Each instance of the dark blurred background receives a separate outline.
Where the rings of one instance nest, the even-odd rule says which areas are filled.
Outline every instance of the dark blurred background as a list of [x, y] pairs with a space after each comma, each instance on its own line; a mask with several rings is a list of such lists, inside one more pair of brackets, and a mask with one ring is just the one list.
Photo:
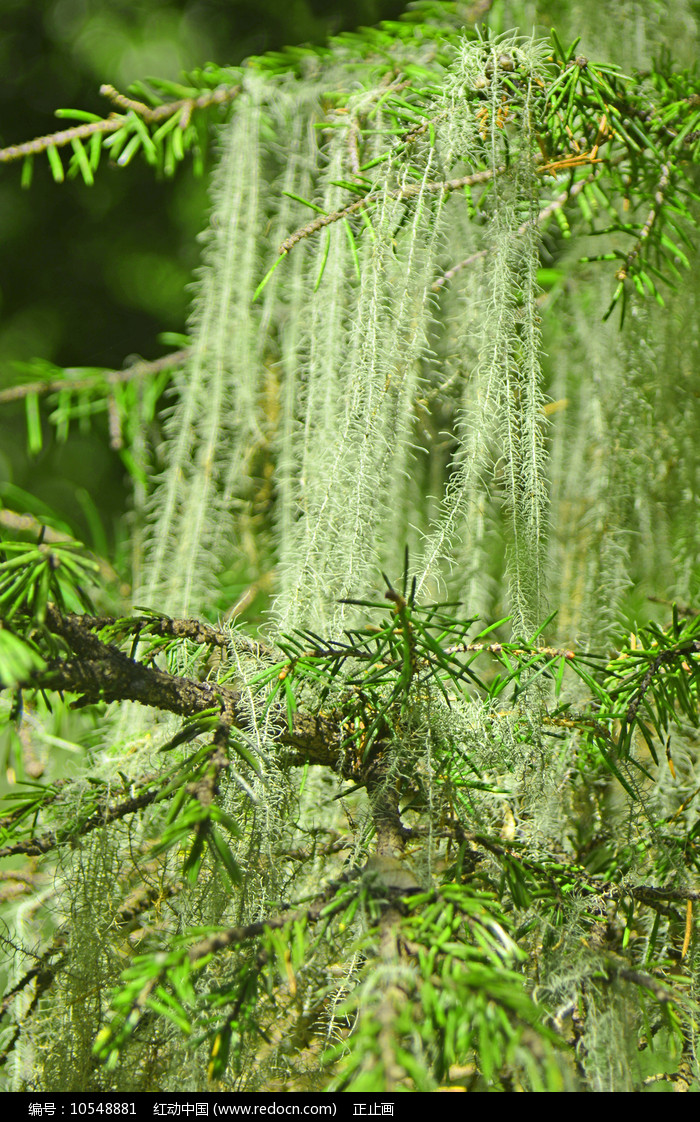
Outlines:
[[[54, 184], [45, 158], [38, 157], [29, 189], [20, 188], [22, 162], [0, 165], [0, 389], [19, 380], [17, 363], [40, 358], [62, 366], [122, 367], [131, 355], [154, 359], [170, 349], [156, 340], [160, 332], [184, 332], [188, 313], [188, 284], [199, 260], [196, 236], [207, 220], [207, 174], [197, 179], [187, 159], [172, 180], [158, 180], [139, 158], [123, 169], [102, 161], [93, 188], [76, 179]], [[177, 80], [183, 72], [210, 62], [225, 66], [285, 45], [324, 41], [329, 34], [397, 17], [409, 4], [393, 0], [127, 0], [2, 0], [0, 7], [0, 148], [19, 143], [73, 124], [55, 119], [56, 108], [79, 108], [106, 115], [112, 107], [98, 93], [102, 82], [125, 92], [130, 82], [152, 76]], [[89, 541], [84, 493], [97, 508], [109, 543], [129, 498], [126, 473], [118, 454], [110, 449], [104, 416], [60, 445], [44, 422], [44, 448], [32, 458], [27, 453], [23, 403], [0, 405], [0, 489], [7, 505], [22, 506], [15, 486], [36, 495]]]

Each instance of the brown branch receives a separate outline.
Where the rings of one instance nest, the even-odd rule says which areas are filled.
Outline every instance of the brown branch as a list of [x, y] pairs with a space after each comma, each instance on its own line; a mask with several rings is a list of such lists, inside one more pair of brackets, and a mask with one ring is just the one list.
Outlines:
[[327, 903], [325, 895], [309, 909], [299, 909], [283, 913], [265, 920], [231, 928], [210, 936], [189, 948], [188, 955], [190, 962], [194, 963], [220, 950], [260, 936], [266, 929], [277, 930], [291, 923], [306, 919], [309, 922], [316, 922]]
[[605, 888], [605, 894], [614, 897], [630, 896], [642, 902], [653, 906], [655, 901], [677, 901], [700, 900], [700, 889], [680, 888], [667, 888], [648, 885], [638, 885], [631, 888], [620, 886], [616, 888]]
[[[387, 198], [400, 199], [418, 196], [424, 192], [448, 194], [453, 191], [487, 182], [507, 171], [507, 165], [502, 165], [495, 169], [489, 169], [450, 180], [411, 184], [385, 193]], [[295, 231], [282, 242], [279, 249], [280, 256], [289, 252], [297, 243], [324, 228], [355, 213], [367, 204], [375, 202], [384, 197], [384, 192], [372, 192], [340, 209], [329, 214], [320, 215]], [[578, 166], [587, 163], [600, 163], [598, 159], [587, 153], [573, 158], [568, 154], [560, 160], [551, 161], [536, 168], [536, 174], [547, 174], [564, 167]], [[565, 199], [555, 204], [549, 204], [550, 213], [564, 203]], [[582, 185], [578, 190], [582, 190], [589, 179], [580, 181]], [[523, 231], [530, 225], [529, 221], [522, 227]], [[476, 254], [468, 260], [476, 259]]]
[[225, 631], [195, 619], [174, 619], [167, 617], [136, 616], [130, 618], [79, 616], [82, 625], [93, 631], [101, 630], [108, 627], [118, 626], [126, 633], [132, 633], [135, 639], [142, 634], [191, 640], [194, 644], [211, 646], [223, 649], [239, 646], [247, 650], [256, 656], [268, 658], [273, 662], [282, 660], [283, 656], [261, 640], [254, 640], [245, 635], [232, 630]]
[[700, 649], [700, 641], [694, 640], [677, 647], [663, 650], [651, 663], [637, 691], [629, 704], [625, 717], [626, 722], [630, 725], [634, 721], [641, 704], [656, 674], [662, 665], [697, 653]]
[[193, 963], [221, 949], [255, 938], [264, 933], [266, 929], [277, 930], [290, 923], [305, 920], [310, 923], [316, 923], [322, 916], [325, 918], [346, 907], [347, 901], [343, 899], [335, 899], [341, 886], [360, 877], [367, 867], [363, 868], [352, 866], [326, 887], [308, 908], [297, 908], [285, 909], [276, 915], [268, 916], [265, 920], [237, 926], [215, 933], [190, 947], [188, 951], [188, 959]]
[[160, 793], [157, 785], [150, 790], [144, 792], [121, 803], [96, 810], [88, 819], [61, 830], [47, 832], [39, 836], [22, 840], [0, 848], [0, 858], [21, 854], [29, 856], [41, 856], [62, 843], [76, 836], [83, 836], [95, 830], [134, 813], [155, 801]]
[[[233, 728], [248, 728], [248, 712], [241, 691], [226, 685], [180, 677], [134, 660], [116, 646], [105, 642], [94, 633], [111, 622], [103, 618], [62, 613], [51, 603], [46, 608], [46, 627], [66, 645], [71, 655], [49, 661], [45, 668], [29, 675], [21, 687], [79, 694], [72, 708], [98, 703], [128, 700], [187, 718], [217, 709], [220, 714], [210, 751], [210, 765], [191, 791], [204, 806], [209, 806], [216, 796], [221, 773], [229, 764], [229, 740]], [[331, 768], [346, 778], [355, 777], [352, 760], [342, 762], [340, 750], [345, 734], [341, 714], [295, 712], [290, 722], [281, 716], [274, 734], [282, 750], [291, 748], [284, 757], [288, 767], [311, 762]], [[0, 857], [19, 854], [40, 856], [72, 837], [85, 834], [138, 811], [158, 799], [160, 787], [150, 776], [134, 796], [114, 805], [99, 803], [89, 810], [87, 819], [60, 830], [51, 830], [38, 837], [22, 839], [0, 849]], [[140, 620], [153, 628], [218, 645], [231, 639], [196, 621]]]
[[0, 163], [6, 163], [45, 152], [48, 148], [56, 148], [65, 146], [76, 140], [82, 140], [98, 133], [108, 133], [118, 131], [124, 123], [124, 117], [118, 117], [113, 114], [109, 118], [82, 124], [28, 141], [17, 145], [13, 145], [0, 150]]
[[[521, 225], [516, 232], [521, 237], [531, 225], [538, 226], [549, 218], [554, 213], [582, 191], [585, 187], [596, 179], [599, 174], [599, 169], [582, 179], [576, 181], [571, 188], [566, 190], [545, 206], [533, 221], [529, 220]], [[488, 256], [490, 249], [485, 248], [470, 255], [462, 261], [454, 265], [432, 284], [432, 291], [438, 291], [463, 269]]]
[[650, 991], [656, 1000], [661, 1004], [667, 1004], [674, 1001], [674, 994], [665, 988], [650, 974], [618, 965], [614, 962], [606, 964], [617, 976], [631, 983]]
[[104, 386], [108, 387], [123, 384], [140, 378], [152, 376], [179, 365], [189, 358], [191, 351], [188, 347], [151, 361], [139, 361], [120, 371], [105, 370], [97, 374], [85, 375], [78, 377], [37, 381], [7, 388], [0, 392], [0, 404], [23, 399], [33, 393], [40, 396], [67, 390], [73, 392]]
[[[47, 606], [46, 622], [51, 631], [64, 640], [77, 657], [51, 661], [45, 670], [35, 673], [23, 684], [25, 688], [53, 689], [81, 695], [75, 707], [98, 702], [128, 700], [186, 717], [219, 707], [223, 719], [237, 727], [247, 728], [247, 712], [240, 691], [225, 685], [194, 681], [173, 675], [131, 659], [114, 645], [104, 643], [93, 634], [91, 627], [97, 617], [87, 617], [87, 625], [79, 615], [68, 614], [64, 616], [52, 605]], [[339, 767], [338, 752], [343, 736], [340, 716], [296, 712], [290, 728], [286, 723], [279, 728], [279, 743], [286, 747], [292, 747], [306, 759], [335, 769]]]
[[642, 251], [645, 242], [649, 237], [661, 211], [665, 198], [665, 194], [670, 184], [671, 171], [669, 164], [663, 164], [661, 168], [661, 175], [657, 184], [654, 197], [654, 205], [648, 215], [645, 223], [633, 248], [627, 256], [625, 261], [616, 274], [616, 279], [622, 282], [626, 279], [633, 264]]
[[[547, 647], [538, 648], [534, 650], [513, 648], [506, 644], [505, 649], [505, 654], [520, 657], [531, 657], [535, 655], [551, 658], [560, 657], [568, 661], [574, 661], [576, 657], [576, 652], [570, 649]], [[496, 643], [491, 644], [475, 643], [459, 643], [442, 649], [445, 654], [480, 652], [484, 651], [497, 656], [504, 652], [504, 644]]]
[[194, 109], [202, 109], [214, 105], [220, 105], [235, 99], [240, 91], [240, 86], [222, 86], [212, 91], [208, 91], [195, 98], [187, 98], [153, 107], [149, 107], [145, 103], [136, 101], [120, 93], [112, 85], [104, 84], [100, 88], [100, 94], [108, 98], [119, 107], [129, 112], [133, 112], [148, 123], [158, 123], [178, 113], [187, 113], [189, 117]]
[[193, 111], [234, 100], [240, 90], [240, 86], [223, 86], [194, 98], [189, 98], [167, 103], [153, 108], [120, 94], [111, 85], [103, 85], [99, 91], [127, 112], [123, 115], [113, 113], [108, 118], [85, 123], [19, 144], [0, 149], [0, 163], [5, 163], [43, 153], [50, 148], [64, 147], [77, 140], [81, 141], [96, 134], [116, 132], [127, 123], [129, 113], [133, 113], [148, 124], [157, 124], [178, 113], [182, 114], [182, 127], [185, 127]]
[[[385, 196], [383, 192], [374, 192], [364, 196], [341, 209], [326, 215], [321, 215], [293, 233], [281, 243], [279, 251], [280, 255], [286, 254], [301, 240], [332, 224], [353, 214], [369, 203], [377, 201]], [[386, 193], [386, 197], [398, 199], [414, 197], [426, 191], [433, 193], [445, 193], [489, 181], [495, 173], [490, 169], [452, 180], [412, 184]], [[504, 165], [496, 169], [495, 175], [500, 175], [507, 169]]]

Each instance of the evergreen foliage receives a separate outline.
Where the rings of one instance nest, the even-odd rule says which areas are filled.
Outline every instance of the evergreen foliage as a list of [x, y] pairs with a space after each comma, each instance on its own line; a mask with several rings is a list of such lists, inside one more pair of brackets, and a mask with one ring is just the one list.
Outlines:
[[[59, 432], [108, 398], [134, 488], [131, 606], [125, 606], [113, 572], [40, 512], [38, 523], [6, 510], [0, 565], [0, 668], [11, 784], [0, 826], [0, 856], [11, 859], [5, 892], [7, 969], [1, 1035], [6, 1087], [40, 1090], [627, 1090], [698, 1087], [698, 692], [700, 688], [697, 531], [698, 321], [692, 268], [700, 136], [700, 78], [658, 51], [637, 4], [640, 59], [598, 62], [573, 41], [502, 30], [523, 13], [505, 2], [474, 28], [459, 5], [420, 3], [401, 21], [225, 70], [208, 67], [179, 86], [152, 82], [112, 99], [119, 112], [0, 153], [4, 160], [45, 158], [60, 181], [62, 148], [73, 151], [68, 171], [92, 183], [104, 151], [124, 165], [139, 154], [167, 176], [189, 151], [203, 149], [212, 115], [221, 115], [219, 155], [189, 338], [173, 359], [167, 409], [157, 413], [167, 362], [122, 374], [66, 373], [4, 391], [26, 399], [29, 444], [41, 445], [40, 398], [51, 396]], [[676, 2], [669, 18], [697, 31], [690, 6]], [[264, 612], [244, 630], [236, 618], [265, 597]]]

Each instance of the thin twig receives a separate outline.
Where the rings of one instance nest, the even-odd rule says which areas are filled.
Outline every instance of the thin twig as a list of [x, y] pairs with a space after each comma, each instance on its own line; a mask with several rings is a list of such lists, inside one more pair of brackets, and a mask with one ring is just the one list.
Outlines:
[[[522, 236], [532, 224], [540, 225], [554, 213], [582, 191], [585, 187], [596, 179], [600, 173], [598, 169], [585, 178], [575, 182], [571, 188], [565, 191], [545, 206], [539, 213], [532, 223], [529, 219], [517, 229], [517, 235]], [[453, 266], [432, 284], [432, 291], [439, 291], [443, 286], [451, 281], [459, 272], [489, 255], [490, 249], [485, 248], [470, 255], [465, 259]]]
[[35, 138], [30, 141], [0, 149], [0, 163], [6, 163], [45, 152], [50, 148], [56, 148], [66, 146], [76, 140], [82, 140], [95, 134], [116, 132], [123, 126], [125, 118], [112, 114], [109, 118], [82, 124], [51, 134]]
[[[412, 184], [386, 193], [386, 198], [399, 199], [417, 196], [426, 191], [433, 193], [446, 193], [466, 187], [489, 181], [493, 176], [502, 174], [507, 168], [503, 165], [494, 172], [490, 169], [452, 180]], [[321, 215], [304, 226], [295, 231], [281, 243], [279, 251], [280, 255], [287, 253], [300, 241], [321, 229], [347, 217], [356, 212], [369, 203], [377, 201], [384, 196], [384, 192], [374, 192], [354, 201], [341, 209], [326, 215]]]
[[40, 154], [51, 148], [64, 147], [77, 140], [84, 140], [96, 134], [117, 132], [127, 121], [129, 113], [133, 113], [149, 124], [157, 124], [178, 113], [189, 119], [193, 110], [221, 104], [234, 100], [240, 90], [240, 86], [223, 86], [194, 98], [181, 99], [152, 108], [118, 93], [112, 86], [103, 85], [99, 91], [128, 112], [124, 114], [111, 114], [108, 118], [85, 123], [19, 144], [0, 149], [0, 163], [6, 163]]
[[219, 105], [235, 99], [240, 91], [240, 86], [222, 86], [212, 91], [208, 91], [195, 98], [186, 98], [173, 102], [169, 102], [153, 108], [120, 94], [115, 88], [108, 84], [103, 84], [100, 88], [100, 94], [107, 97], [120, 107], [135, 113], [148, 123], [157, 123], [166, 119], [179, 112], [191, 112], [195, 109], [202, 109], [214, 105]]
[[39, 856], [48, 852], [61, 843], [67, 841], [76, 836], [83, 836], [112, 822], [117, 821], [146, 807], [158, 798], [160, 791], [154, 784], [150, 789], [117, 805], [99, 807], [88, 819], [74, 826], [68, 826], [61, 830], [47, 832], [41, 835], [19, 840], [0, 849], [0, 858], [21, 854], [29, 856]]
[[243, 648], [258, 657], [264, 657], [273, 662], [280, 661], [284, 656], [261, 640], [253, 639], [231, 628], [223, 629], [215, 627], [196, 619], [175, 619], [165, 616], [141, 616], [125, 617], [80, 615], [75, 617], [81, 625], [94, 632], [117, 627], [122, 635], [131, 634], [135, 640], [142, 635], [146, 638], [150, 636], [167, 637], [189, 640], [198, 645], [205, 645], [226, 649], [232, 646]]
[[622, 282], [626, 279], [632, 266], [642, 250], [644, 243], [649, 237], [659, 215], [665, 199], [665, 194], [670, 184], [671, 171], [669, 164], [663, 164], [661, 168], [662, 173], [657, 184], [654, 196], [654, 205], [648, 215], [645, 223], [633, 248], [616, 274], [616, 279]]
[[[507, 172], [507, 165], [502, 165], [495, 169], [489, 169], [450, 180], [413, 184], [387, 192], [372, 192], [340, 209], [329, 214], [320, 215], [295, 231], [281, 243], [279, 250], [280, 256], [286, 254], [300, 241], [326, 227], [355, 213], [368, 203], [376, 202], [383, 197], [398, 199], [414, 197], [426, 191], [433, 193], [447, 193], [487, 182]], [[558, 161], [550, 162], [535, 169], [538, 174], [545, 174], [552, 171]], [[588, 156], [578, 158], [578, 162], [600, 162]], [[557, 163], [566, 162], [566, 166], [571, 166], [571, 157], [567, 156]]]
[[67, 390], [75, 392], [95, 387], [120, 385], [141, 378], [155, 375], [171, 368], [181, 365], [191, 354], [191, 348], [185, 348], [152, 361], [139, 361], [120, 371], [105, 369], [97, 374], [85, 375], [78, 377], [37, 381], [7, 388], [0, 392], [0, 404], [23, 399], [32, 394], [40, 396]]
[[292, 923], [305, 921], [312, 924], [317, 922], [323, 913], [325, 919], [336, 911], [342, 910], [347, 904], [342, 897], [334, 902], [334, 897], [342, 880], [355, 879], [351, 873], [330, 884], [309, 908], [288, 910], [260, 921], [234, 927], [211, 935], [199, 942], [192, 945], [188, 950], [188, 960], [194, 964], [221, 949], [256, 938], [268, 930], [278, 930]]

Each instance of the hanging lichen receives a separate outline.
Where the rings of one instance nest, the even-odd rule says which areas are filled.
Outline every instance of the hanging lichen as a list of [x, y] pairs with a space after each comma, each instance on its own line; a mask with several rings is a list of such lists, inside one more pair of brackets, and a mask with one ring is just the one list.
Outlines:
[[[692, 607], [669, 603], [672, 624], [639, 629], [633, 613], [645, 597], [697, 596], [697, 292], [690, 282], [664, 313], [629, 299], [629, 289], [663, 300], [651, 277], [675, 277], [689, 262], [674, 223], [689, 186], [653, 150], [668, 143], [679, 164], [695, 142], [671, 76], [634, 79], [535, 35], [462, 32], [439, 12], [284, 61], [264, 59], [239, 70], [231, 118], [223, 128], [192, 318], [190, 355], [174, 383], [164, 424], [163, 474], [152, 487], [144, 568], [134, 578], [138, 617], [79, 617], [51, 598], [70, 555], [36, 550], [37, 583], [25, 639], [48, 635], [54, 645], [28, 664], [30, 685], [50, 663], [48, 687], [88, 702], [138, 701], [183, 722], [176, 732], [150, 717], [142, 735], [112, 737], [85, 781], [41, 793], [46, 834], [5, 853], [60, 854], [32, 920], [48, 932], [35, 1009], [26, 1001], [14, 1086], [93, 1089], [438, 1090], [467, 1078], [474, 1088], [632, 1090], [644, 1079], [639, 1043], [656, 1035], [639, 994], [681, 1011], [678, 977], [698, 989], [694, 940], [698, 633]], [[269, 592], [252, 638], [235, 622], [201, 623], [228, 610], [227, 588]], [[22, 913], [8, 1002], [36, 981]], [[696, 1063], [692, 1005], [662, 1029]], [[659, 30], [645, 19], [624, 57], [647, 62]], [[0, 558], [9, 615], [0, 636], [16, 638], [15, 575]], [[603, 293], [595, 258], [602, 234], [614, 267]], [[689, 24], [688, 5], [675, 5], [673, 27]], [[536, 6], [503, 4], [516, 20]], [[116, 986], [108, 1015], [102, 990]], [[609, 311], [626, 312], [624, 333]]]

